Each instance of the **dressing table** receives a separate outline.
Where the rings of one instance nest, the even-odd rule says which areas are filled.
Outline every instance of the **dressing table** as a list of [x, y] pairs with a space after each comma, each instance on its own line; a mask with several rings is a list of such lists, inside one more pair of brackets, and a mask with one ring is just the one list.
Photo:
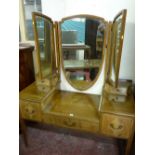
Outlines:
[[[89, 15], [77, 15], [64, 18], [59, 22], [53, 22], [49, 17], [35, 12], [32, 14], [36, 49], [36, 81], [20, 92], [19, 98], [21, 115], [23, 119], [50, 124], [60, 127], [70, 128], [74, 130], [78, 130], [82, 132], [88, 132], [99, 135], [123, 139], [127, 140], [125, 154], [129, 155], [134, 133], [134, 99], [130, 88], [132, 84], [129, 82], [119, 83], [119, 71], [123, 41], [126, 17], [126, 10], [123, 10], [115, 17], [113, 22], [109, 22], [100, 17]], [[84, 92], [93, 86], [94, 86], [99, 77], [103, 69], [103, 76], [102, 92], [98, 94], [93, 94]], [[65, 78], [70, 85], [78, 91], [70, 91], [62, 90], [60, 84], [63, 82], [60, 74], [64, 74]]]

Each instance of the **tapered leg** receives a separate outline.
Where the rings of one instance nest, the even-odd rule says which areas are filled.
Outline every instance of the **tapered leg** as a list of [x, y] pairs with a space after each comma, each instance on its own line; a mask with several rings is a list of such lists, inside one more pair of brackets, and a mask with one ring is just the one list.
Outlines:
[[24, 139], [25, 145], [28, 146], [27, 134], [26, 129], [26, 125], [24, 120], [22, 119], [20, 111], [19, 112], [19, 118], [20, 124], [22, 135]]
[[134, 134], [134, 126], [133, 126], [129, 139], [128, 138], [127, 143], [125, 151], [125, 155], [130, 155], [132, 145]]

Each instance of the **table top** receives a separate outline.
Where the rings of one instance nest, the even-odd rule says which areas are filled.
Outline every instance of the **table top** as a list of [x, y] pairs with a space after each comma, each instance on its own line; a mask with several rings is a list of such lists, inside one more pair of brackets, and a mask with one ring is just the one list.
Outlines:
[[102, 112], [110, 113], [118, 115], [131, 116], [133, 116], [134, 118], [135, 112], [135, 104], [133, 95], [131, 94], [132, 95], [128, 96], [126, 101], [124, 102], [117, 103], [113, 101], [109, 101], [107, 97], [104, 94], [102, 97], [102, 101], [100, 109], [101, 113]]
[[51, 86], [38, 85], [36, 82], [33, 82], [33, 83], [21, 91], [19, 95], [19, 99], [22, 100], [27, 100], [32, 101], [39, 102], [49, 93], [55, 88]]

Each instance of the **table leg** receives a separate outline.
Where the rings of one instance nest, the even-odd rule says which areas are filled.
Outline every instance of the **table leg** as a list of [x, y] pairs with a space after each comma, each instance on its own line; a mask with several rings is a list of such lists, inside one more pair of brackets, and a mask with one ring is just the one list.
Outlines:
[[24, 120], [22, 119], [21, 114], [19, 111], [19, 118], [21, 130], [24, 140], [26, 146], [28, 146], [27, 134], [26, 129], [26, 125]]
[[125, 155], [130, 155], [131, 151], [132, 144], [134, 136], [134, 126], [133, 126], [130, 136], [127, 141], [126, 149], [125, 150]]

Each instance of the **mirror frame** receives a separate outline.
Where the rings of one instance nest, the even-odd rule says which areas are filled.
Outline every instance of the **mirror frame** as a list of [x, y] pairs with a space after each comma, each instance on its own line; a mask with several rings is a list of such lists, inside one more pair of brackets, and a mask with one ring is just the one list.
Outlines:
[[[104, 18], [97, 16], [85, 14], [77, 14], [79, 15], [75, 15], [62, 18], [60, 22], [58, 23], [59, 35], [59, 43], [60, 57], [61, 65], [64, 76], [65, 77], [67, 81], [70, 85], [71, 86], [77, 90], [83, 91], [87, 90], [93, 86], [95, 84], [99, 77], [101, 73], [102, 67], [103, 69], [104, 57], [106, 56], [107, 46], [108, 29], [108, 23]], [[106, 26], [104, 32], [104, 36], [105, 34], [103, 42], [102, 55], [101, 60], [102, 62], [99, 68], [99, 70], [94, 80], [89, 84], [88, 85], [88, 86], [83, 88], [82, 85], [79, 87], [75, 86], [68, 78], [69, 77], [67, 77], [65, 72], [66, 72], [64, 67], [62, 47], [62, 41], [61, 24], [66, 20], [72, 19], [75, 18], [85, 18], [98, 19], [104, 22]]]
[[[125, 28], [126, 20], [127, 11], [125, 8], [124, 10], [120, 11], [115, 17], [112, 23], [110, 23], [111, 25], [111, 32], [108, 39], [108, 49], [109, 57], [108, 55], [109, 62], [107, 79], [109, 84], [114, 87], [117, 88], [118, 86], [119, 75], [120, 65], [122, 52], [124, 37]], [[112, 77], [112, 72], [113, 62], [115, 49], [116, 43], [113, 43], [113, 40], [111, 40], [113, 33], [115, 38], [114, 29], [115, 28], [114, 25], [116, 21], [118, 17], [119, 18], [122, 14], [122, 24], [121, 33], [120, 42], [119, 51], [117, 55], [116, 70], [114, 74], [116, 75], [114, 75], [115, 77], [115, 81], [112, 80], [111, 75]]]
[[33, 27], [34, 37], [36, 48], [36, 55], [37, 61], [36, 65], [37, 69], [37, 73], [35, 73], [36, 81], [38, 82], [45, 83], [47, 79], [48, 80], [50, 80], [46, 77], [43, 77], [41, 67], [40, 53], [40, 49], [38, 39], [38, 35], [36, 23], [36, 17], [40, 17], [45, 19], [45, 20], [49, 21], [49, 22], [52, 26], [52, 28], [50, 30], [50, 36], [52, 37], [51, 42], [51, 49], [53, 53], [54, 51], [54, 58], [53, 57], [52, 52], [51, 55], [51, 63], [50, 61], [51, 69], [51, 75], [52, 73], [52, 67], [53, 59], [56, 59], [55, 60], [56, 65], [57, 74], [59, 74], [59, 56], [56, 51], [55, 48], [55, 44], [54, 29], [55, 25], [53, 21], [52, 21], [50, 17], [47, 16], [37, 12], [32, 12], [32, 17]]

